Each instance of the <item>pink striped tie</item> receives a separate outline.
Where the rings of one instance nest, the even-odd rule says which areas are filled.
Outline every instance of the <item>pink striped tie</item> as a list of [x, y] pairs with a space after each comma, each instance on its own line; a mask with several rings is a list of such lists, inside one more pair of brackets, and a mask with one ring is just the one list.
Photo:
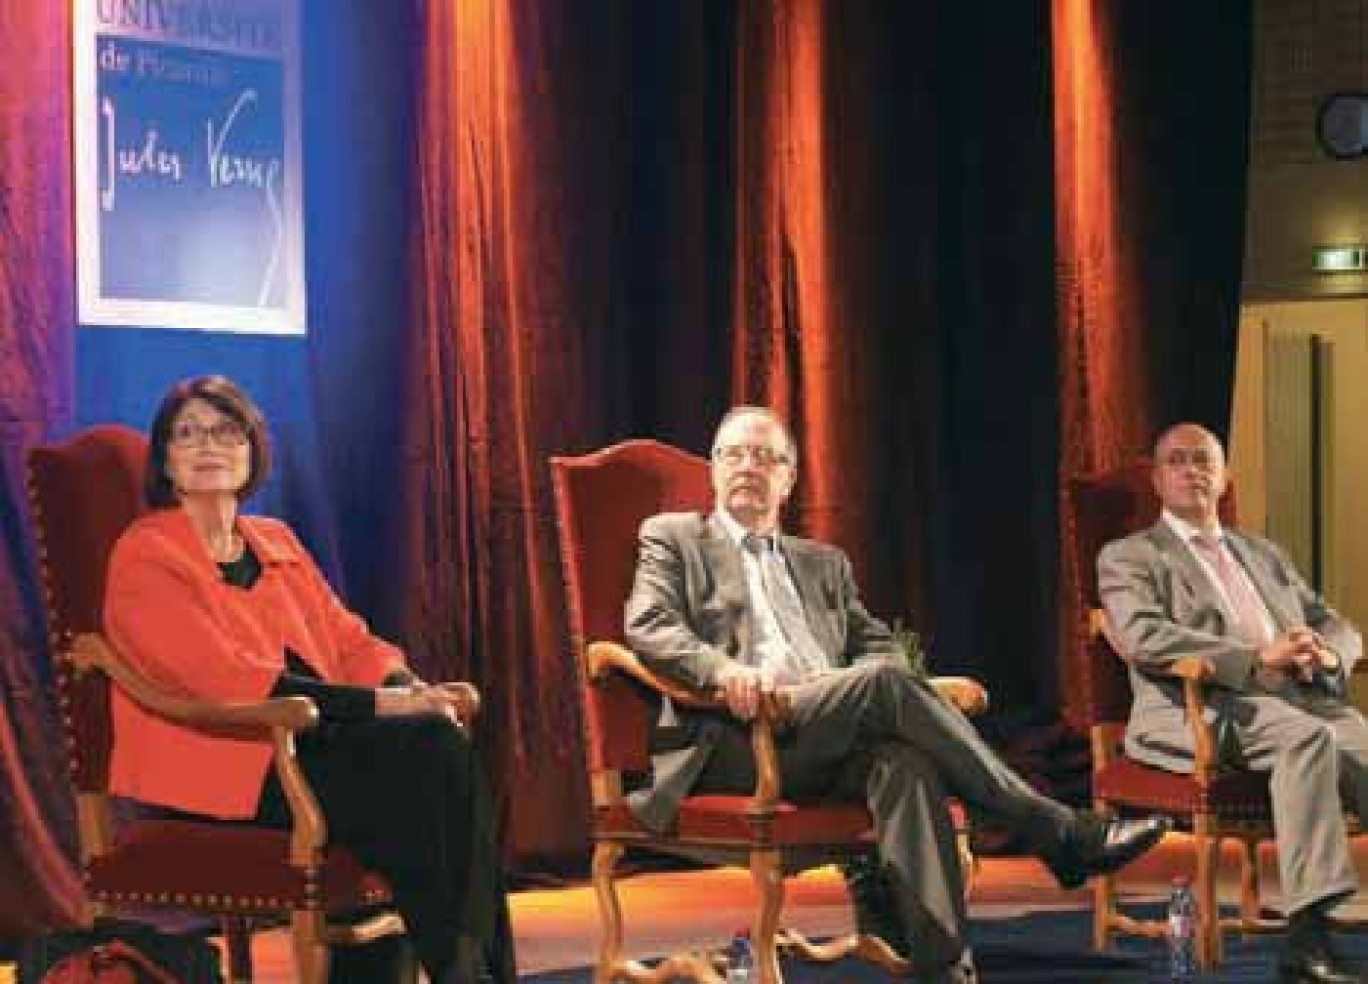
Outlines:
[[1274, 640], [1274, 630], [1265, 605], [1246, 576], [1237, 569], [1237, 563], [1218, 538], [1205, 534], [1196, 534], [1191, 540], [1215, 571], [1223, 587], [1234, 617], [1233, 634], [1248, 643], [1262, 647]]

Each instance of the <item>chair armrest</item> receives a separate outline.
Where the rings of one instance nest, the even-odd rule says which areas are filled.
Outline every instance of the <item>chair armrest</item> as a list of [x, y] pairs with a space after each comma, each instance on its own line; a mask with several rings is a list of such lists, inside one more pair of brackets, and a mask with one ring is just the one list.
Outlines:
[[294, 730], [284, 727], [273, 727], [271, 731], [274, 750], [274, 765], [291, 818], [289, 859], [292, 866], [302, 869], [315, 869], [321, 866], [328, 835], [327, 823], [317, 799], [296, 755]]
[[1199, 657], [1183, 657], [1171, 664], [1168, 669], [1169, 674], [1182, 680], [1185, 709], [1194, 739], [1194, 777], [1200, 786], [1208, 786], [1217, 770], [1219, 752], [1217, 739], [1212, 726], [1205, 721], [1203, 714], [1205, 704], [1203, 694], [1205, 684], [1215, 678], [1214, 670], [1208, 661]]
[[646, 667], [634, 652], [615, 642], [599, 641], [589, 643], [586, 650], [586, 661], [589, 680], [599, 681], [612, 672], [621, 672], [649, 688], [670, 698], [673, 702], [685, 706], [716, 709], [724, 709], [726, 704], [717, 690], [691, 687], [668, 678]]
[[[599, 641], [588, 644], [586, 658], [589, 680], [597, 681], [614, 671], [622, 672], [638, 682], [666, 696], [678, 705], [726, 711], [725, 698], [719, 688], [696, 688], [673, 680], [646, 667], [632, 651], [615, 642]], [[782, 721], [791, 710], [791, 693], [785, 687], [770, 695], [768, 710], [774, 722]]]
[[979, 681], [963, 676], [936, 676], [929, 681], [941, 696], [969, 717], [983, 715], [989, 705], [989, 696], [987, 690]]
[[253, 703], [217, 705], [170, 694], [137, 672], [98, 634], [88, 633], [77, 636], [64, 657], [80, 672], [102, 672], [144, 709], [190, 729], [233, 736], [268, 737], [274, 748], [274, 762], [291, 817], [290, 864], [300, 868], [318, 867], [327, 839], [327, 826], [322, 811], [295, 754], [294, 735], [317, 726], [319, 714], [313, 700], [300, 694]]
[[1210, 661], [1201, 657], [1190, 656], [1180, 658], [1171, 663], [1164, 672], [1168, 675], [1201, 684], [1214, 681], [1216, 677], [1214, 668]]
[[318, 711], [311, 699], [297, 695], [249, 703], [215, 704], [169, 693], [136, 671], [99, 634], [87, 633], [76, 637], [65, 657], [82, 673], [96, 669], [106, 674], [132, 699], [145, 709], [176, 723], [200, 730], [213, 731], [228, 729], [238, 732], [244, 729], [267, 738], [270, 729], [281, 728], [294, 732], [309, 730], [318, 724]]
[[[1172, 662], [1165, 670], [1159, 671], [1163, 674], [1183, 679], [1204, 682], [1215, 679], [1214, 668], [1209, 660], [1194, 656], [1180, 658]], [[1125, 660], [1124, 650], [1105, 609], [1101, 608], [1091, 608], [1089, 612], [1088, 632], [1091, 639], [1103, 638], [1107, 644], [1118, 657]]]
[[1123, 651], [1119, 638], [1115, 633], [1108, 614], [1104, 608], [1096, 607], [1089, 609], [1088, 618], [1088, 635], [1090, 639], [1103, 638], [1114, 652], [1120, 657]]
[[470, 723], [480, 713], [482, 706], [482, 698], [480, 693], [474, 685], [465, 681], [453, 681], [441, 683], [437, 685], [443, 692], [448, 702], [453, 705], [461, 722]]
[[[589, 680], [597, 681], [614, 672], [619, 672], [668, 697], [678, 705], [727, 712], [726, 703], [719, 690], [691, 687], [668, 678], [647, 668], [632, 651], [617, 643], [597, 640], [586, 647], [586, 662]], [[752, 747], [757, 769], [757, 785], [750, 810], [754, 816], [772, 813], [782, 794], [774, 737], [775, 726], [787, 716], [791, 707], [791, 696], [785, 689], [765, 696], [761, 703], [760, 712], [751, 724]]]
[[751, 724], [752, 749], [756, 765], [757, 783], [748, 812], [754, 817], [771, 816], [782, 797], [782, 785], [774, 738], [776, 726], [787, 714], [790, 704], [785, 693], [776, 693], [761, 700], [759, 712]]
[[[1158, 673], [1182, 680], [1184, 705], [1194, 739], [1194, 778], [1202, 786], [1208, 785], [1217, 770], [1219, 754], [1217, 738], [1211, 725], [1207, 724], [1203, 716], [1204, 704], [1203, 691], [1206, 684], [1215, 680], [1215, 670], [1210, 661], [1201, 657], [1189, 656], [1176, 659]], [[1124, 652], [1105, 609], [1092, 607], [1089, 612], [1089, 636], [1094, 639], [1101, 637], [1120, 658], [1125, 659]]]

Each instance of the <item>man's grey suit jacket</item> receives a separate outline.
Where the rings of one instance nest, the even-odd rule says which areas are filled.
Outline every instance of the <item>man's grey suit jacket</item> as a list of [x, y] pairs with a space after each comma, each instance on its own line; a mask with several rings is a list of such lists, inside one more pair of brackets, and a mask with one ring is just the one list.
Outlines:
[[[625, 636], [628, 644], [648, 667], [679, 682], [702, 688], [714, 686], [718, 671], [730, 661], [747, 659], [751, 629], [750, 602], [741, 552], [717, 517], [691, 512], [659, 514], [644, 521], [639, 532], [639, 552], [633, 588], [625, 607]], [[833, 666], [848, 666], [865, 659], [895, 657], [901, 653], [885, 624], [869, 614], [859, 597], [847, 557], [836, 547], [782, 534], [777, 541], [802, 601], [809, 628]], [[654, 787], [632, 799], [641, 820], [660, 830], [672, 824], [679, 798], [687, 794], [717, 739], [717, 716], [683, 716], [683, 747], [655, 757]]]
[[[1167, 666], [1179, 657], [1199, 656], [1212, 662], [1218, 685], [1208, 698], [1209, 720], [1232, 712], [1244, 695], [1267, 690], [1255, 675], [1259, 651], [1231, 634], [1231, 618], [1217, 589], [1191, 551], [1162, 517], [1152, 528], [1106, 545], [1098, 557], [1098, 576], [1101, 599], [1124, 650], [1134, 697], [1126, 737], [1127, 753], [1138, 760], [1178, 772], [1192, 768], [1192, 734], [1184, 711], [1181, 682], [1162, 673]], [[1315, 629], [1340, 656], [1342, 667], [1329, 681], [1330, 694], [1342, 694], [1345, 679], [1363, 653], [1360, 633], [1307, 585], [1284, 552], [1265, 538], [1226, 529], [1226, 543], [1261, 596], [1279, 633], [1300, 625]], [[1280, 693], [1295, 698], [1300, 684], [1286, 683]]]

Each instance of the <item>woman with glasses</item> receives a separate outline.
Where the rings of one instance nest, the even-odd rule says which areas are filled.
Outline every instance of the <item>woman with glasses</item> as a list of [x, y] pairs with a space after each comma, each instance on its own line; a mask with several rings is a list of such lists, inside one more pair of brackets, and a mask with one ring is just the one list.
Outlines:
[[[178, 383], [164, 398], [152, 425], [144, 487], [149, 512], [130, 525], [113, 550], [108, 571], [104, 618], [108, 636], [125, 658], [150, 679], [202, 700], [233, 704], [289, 695], [308, 695], [320, 710], [321, 726], [298, 737], [297, 754], [323, 810], [331, 842], [344, 845], [389, 882], [413, 947], [434, 983], [516, 980], [506, 904], [498, 865], [493, 802], [463, 726], [456, 692], [425, 684], [409, 670], [399, 649], [378, 638], [336, 598], [311, 557], [285, 523], [240, 513], [239, 504], [258, 488], [270, 467], [270, 446], [263, 417], [248, 397], [224, 377], [209, 376]], [[111, 788], [121, 795], [209, 817], [287, 827], [291, 817], [273, 768], [270, 744], [208, 737], [151, 715], [115, 691]]]

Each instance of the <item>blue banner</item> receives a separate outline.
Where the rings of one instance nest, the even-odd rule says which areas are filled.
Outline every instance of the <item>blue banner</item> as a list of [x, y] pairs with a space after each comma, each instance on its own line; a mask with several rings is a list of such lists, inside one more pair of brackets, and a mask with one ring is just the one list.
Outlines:
[[304, 332], [296, 74], [291, 3], [218, 0], [162, 4], [81, 0], [84, 18], [78, 17], [76, 145], [81, 313], [82, 322], [298, 334]]

